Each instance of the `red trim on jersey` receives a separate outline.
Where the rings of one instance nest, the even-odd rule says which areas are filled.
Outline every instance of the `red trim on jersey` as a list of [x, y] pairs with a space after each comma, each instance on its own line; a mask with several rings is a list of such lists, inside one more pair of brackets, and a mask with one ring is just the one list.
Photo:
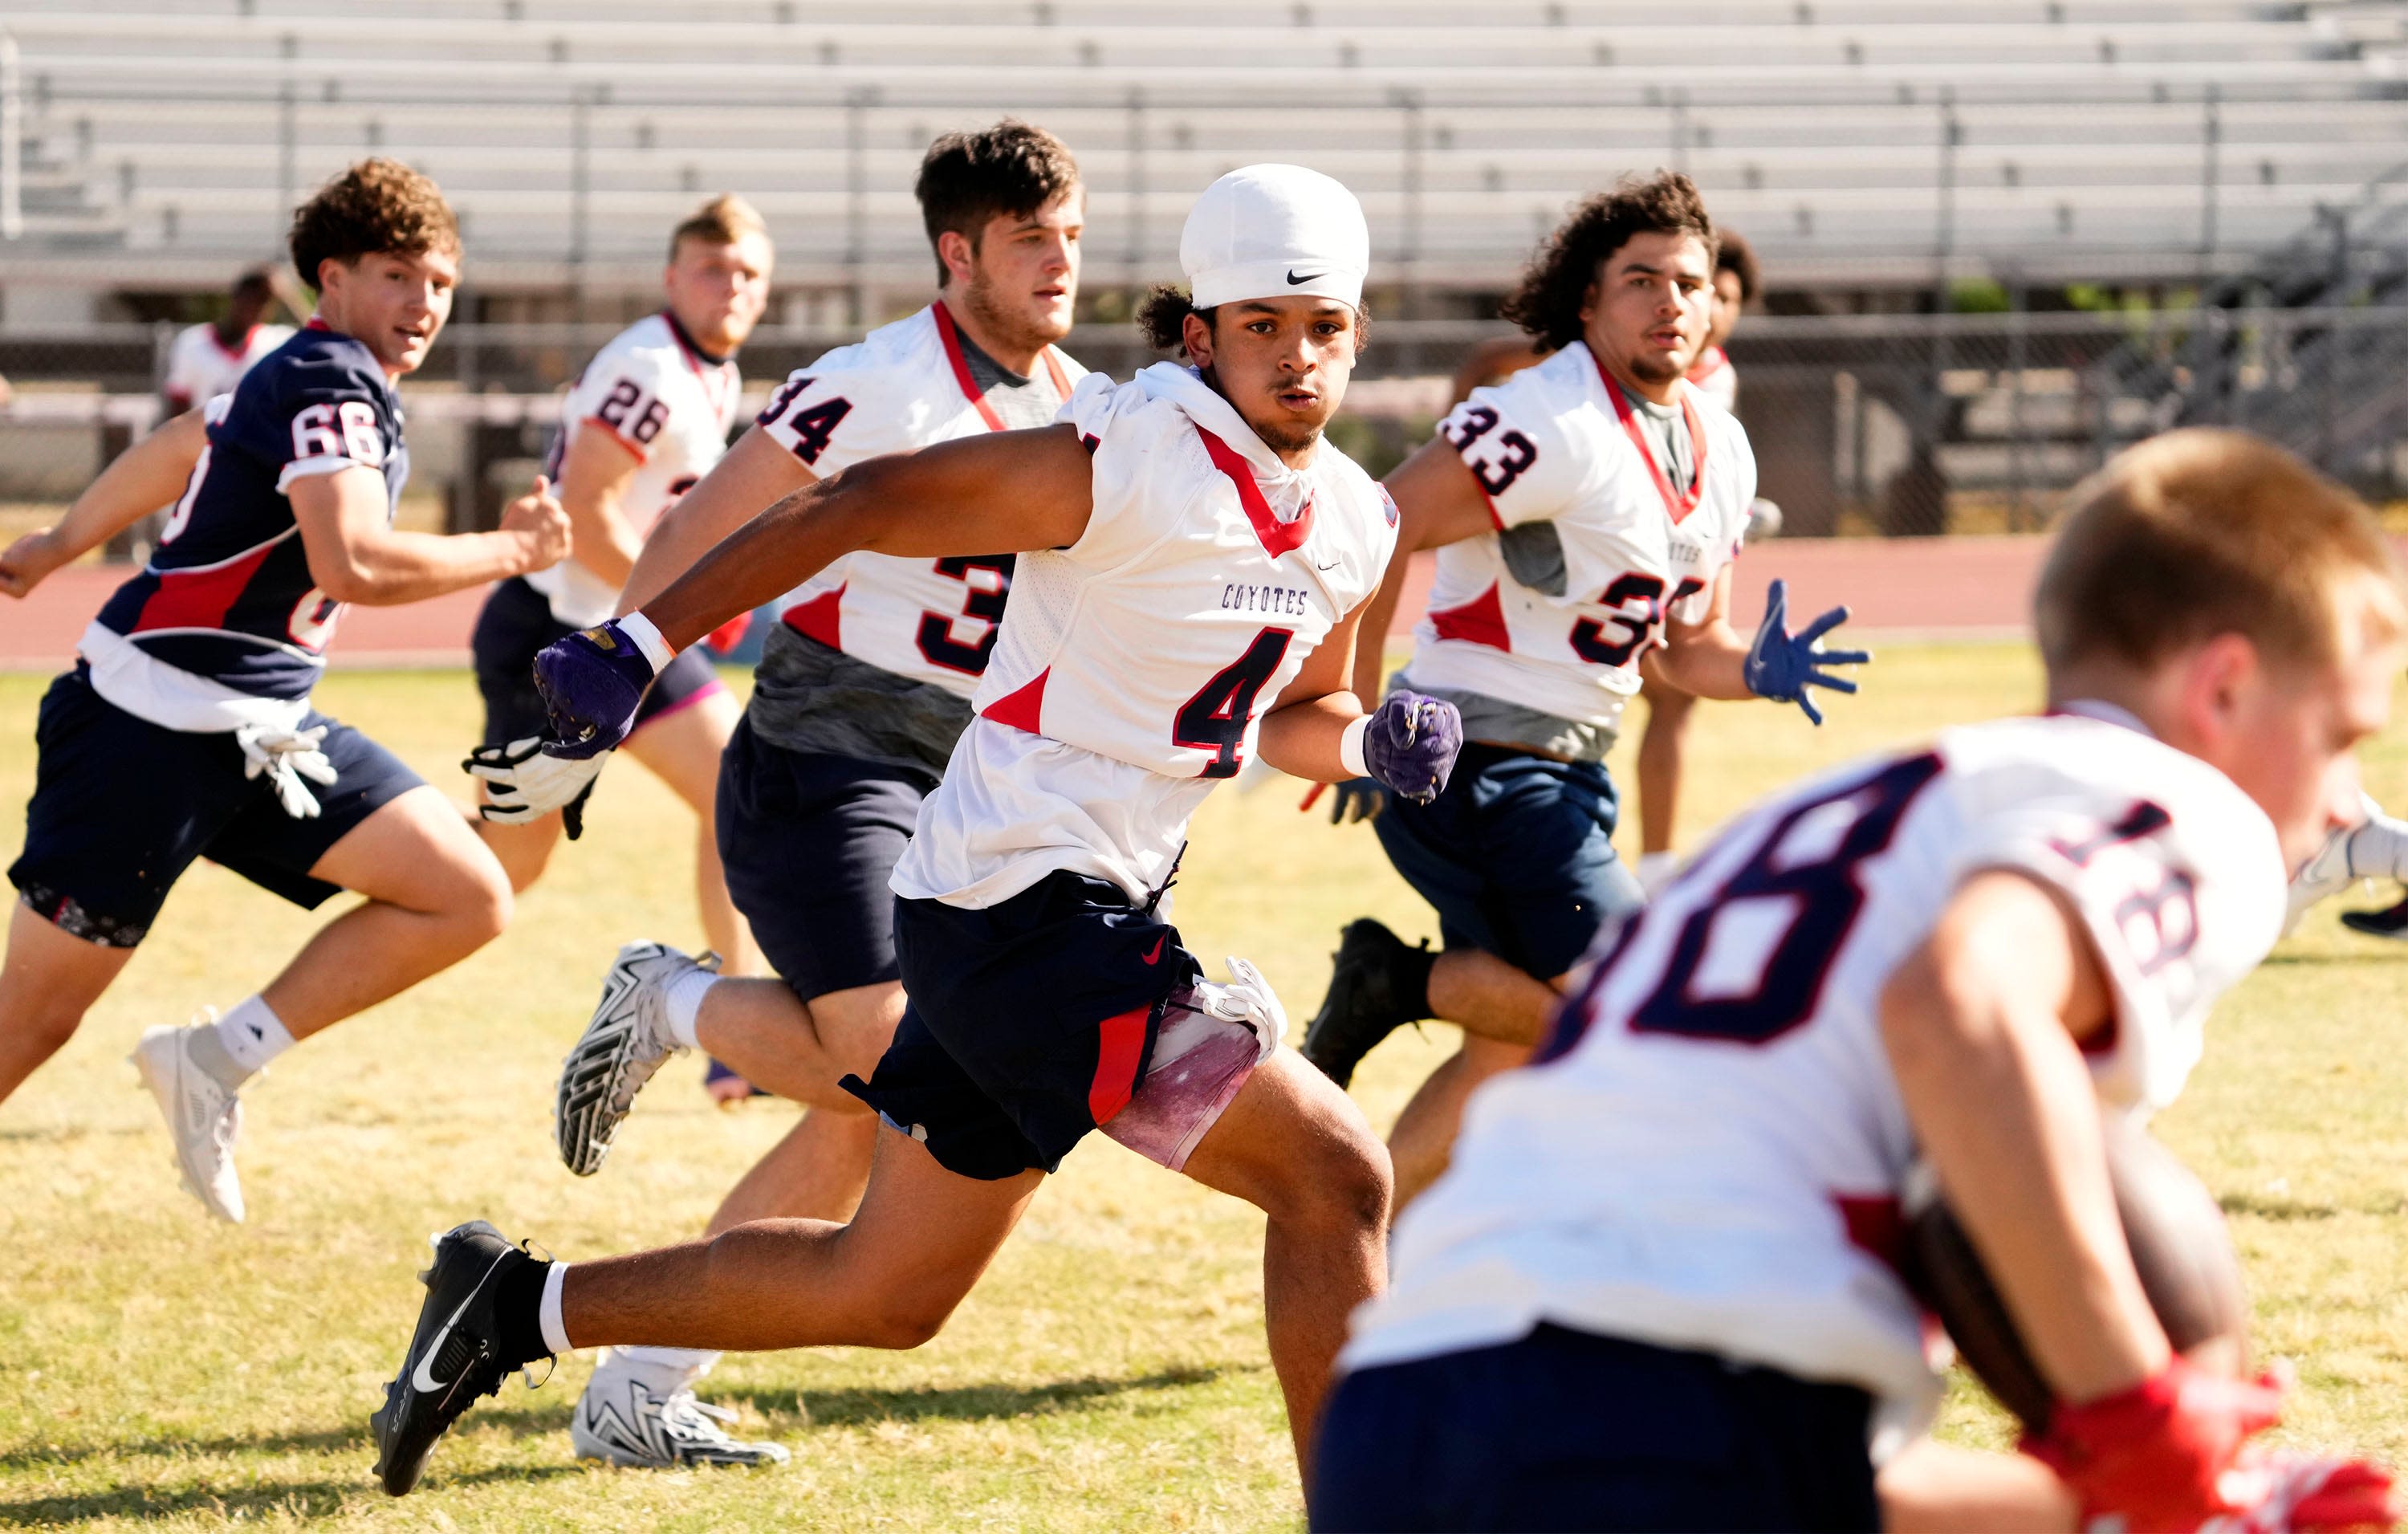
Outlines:
[[1688, 382], [1701, 384], [1729, 366], [1727, 353], [1721, 347], [1711, 347], [1706, 350], [1685, 376]]
[[730, 380], [732, 358], [713, 362], [693, 345], [671, 310], [665, 308], [659, 313], [690, 370], [704, 386], [717, 415], [723, 418], [726, 415], [728, 401], [723, 398]]
[[1708, 444], [1702, 426], [1691, 402], [1684, 394], [1681, 405], [1695, 455], [1695, 473], [1685, 495], [1675, 493], [1665, 467], [1659, 464], [1622, 390], [1601, 364], [1592, 357], [1621, 425], [1648, 467], [1670, 517], [1676, 526], [1698, 505], [1706, 480]]
[[[976, 409], [990, 431], [1007, 430], [1005, 423], [979, 391], [964, 353], [958, 327], [942, 299], [932, 302], [931, 311], [952, 370], [966, 399]], [[1049, 345], [1040, 355], [1060, 398], [1067, 403], [1073, 389]]]
[[1277, 517], [1258, 485], [1249, 461], [1212, 432], [1197, 423], [1196, 429], [1214, 466], [1232, 480], [1245, 513], [1266, 552], [1275, 559], [1300, 547], [1310, 535], [1314, 515], [1314, 505], [1309, 496], [1294, 522], [1283, 523]]
[[1462, 640], [1512, 652], [1511, 636], [1503, 617], [1498, 585], [1494, 583], [1480, 597], [1455, 608], [1429, 609], [1427, 615], [1438, 638]]
[[619, 431], [595, 414], [581, 418], [580, 424], [596, 427], [618, 443], [635, 456], [639, 466], [649, 461], [649, 451]]
[[203, 327], [212, 346], [230, 361], [238, 363], [243, 360], [260, 327], [256, 323], [246, 330], [239, 347], [229, 349], [219, 337], [215, 325], [211, 323]]
[[841, 650], [840, 624], [840, 607], [845, 586], [841, 585], [787, 609], [781, 620], [793, 629], [831, 648]]
[[1507, 526], [1491, 497], [1484, 487], [1479, 487], [1484, 507], [1495, 529], [1501, 533]]
[[1902, 1269], [1906, 1247], [1905, 1223], [1898, 1197], [1886, 1195], [1858, 1196], [1833, 1194], [1831, 1199], [1843, 1222], [1849, 1242], [1897, 1270]]
[[317, 315], [313, 313], [305, 323], [302, 328], [306, 330], [313, 330], [332, 332], [333, 327]]
[[146, 600], [134, 624], [132, 633], [170, 628], [222, 628], [225, 616], [280, 538], [259, 547], [248, 555], [207, 569], [164, 572], [158, 576], [159, 587]]
[[1091, 1119], [1099, 1125], [1110, 1121], [1127, 1105], [1135, 1090], [1152, 1004], [1104, 1019], [1099, 1025], [1098, 1062], [1088, 1097]]
[[982, 712], [982, 717], [1034, 734], [1041, 734], [1040, 721], [1043, 697], [1050, 672], [1049, 667], [1027, 684], [988, 706]]

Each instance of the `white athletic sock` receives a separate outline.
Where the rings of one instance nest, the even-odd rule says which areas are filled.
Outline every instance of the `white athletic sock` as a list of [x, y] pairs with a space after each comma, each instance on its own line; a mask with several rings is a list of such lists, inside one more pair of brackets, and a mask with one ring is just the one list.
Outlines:
[[699, 1012], [705, 995], [722, 978], [710, 971], [697, 968], [680, 975], [664, 988], [666, 1020], [673, 1038], [680, 1046], [689, 1049], [699, 1048], [696, 1031]]
[[296, 1041], [263, 998], [255, 995], [241, 1001], [216, 1021], [213, 1029], [216, 1039], [241, 1075], [238, 1080], [225, 1084], [236, 1087], [265, 1067], [273, 1058], [294, 1046]]
[[1679, 864], [1679, 854], [1670, 851], [1641, 853], [1635, 872], [1643, 891], [1651, 899], [1656, 896], [1677, 870]]
[[564, 1261], [554, 1261], [546, 1272], [544, 1287], [539, 1304], [539, 1324], [545, 1345], [555, 1355], [574, 1351], [566, 1334], [562, 1314], [562, 1293], [566, 1274], [570, 1265]]
[[636, 1346], [612, 1349], [612, 1359], [614, 1366], [643, 1380], [657, 1395], [668, 1395], [690, 1388], [713, 1368], [722, 1355], [717, 1351], [659, 1346]]

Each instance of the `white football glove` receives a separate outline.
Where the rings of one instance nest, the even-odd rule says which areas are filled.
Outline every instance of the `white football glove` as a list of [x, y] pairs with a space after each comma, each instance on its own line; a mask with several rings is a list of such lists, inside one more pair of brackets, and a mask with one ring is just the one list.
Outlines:
[[235, 730], [236, 739], [246, 756], [246, 780], [267, 776], [286, 814], [296, 819], [316, 818], [322, 813], [322, 806], [302, 781], [305, 777], [324, 786], [336, 783], [338, 774], [320, 747], [328, 730], [324, 724], [300, 730], [289, 730], [263, 724], [245, 724]]
[[478, 748], [463, 764], [464, 769], [486, 782], [486, 801], [480, 805], [479, 812], [487, 821], [506, 824], [526, 824], [557, 809], [562, 811], [566, 834], [572, 841], [581, 836], [583, 806], [609, 753], [606, 751], [587, 759], [562, 758], [542, 753], [543, 737], [527, 737], [500, 745]]
[[2290, 884], [2285, 933], [2288, 933], [2311, 907], [2365, 879], [2386, 877], [2408, 881], [2408, 824], [2384, 813], [2371, 796], [2361, 796], [2366, 817], [2358, 824], [2333, 832], [2316, 854], [2295, 875]]

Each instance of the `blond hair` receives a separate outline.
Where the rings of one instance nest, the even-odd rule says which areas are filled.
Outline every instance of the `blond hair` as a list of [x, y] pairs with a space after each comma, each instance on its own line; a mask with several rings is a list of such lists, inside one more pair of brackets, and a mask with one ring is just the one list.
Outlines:
[[768, 239], [767, 222], [752, 204], [734, 194], [721, 194], [700, 207], [673, 229], [668, 257], [674, 262], [680, 246], [690, 238], [716, 245], [735, 244], [750, 234]]
[[2143, 667], [2189, 644], [2226, 633], [2240, 633], [2276, 662], [2326, 666], [2340, 658], [2345, 593], [2362, 590], [2363, 620], [2395, 636], [2408, 628], [2398, 565], [2375, 516], [2360, 499], [2281, 448], [2240, 431], [2193, 428], [2166, 433], [2125, 451], [2076, 488], [2038, 585], [2034, 614], [2040, 648], [2051, 672], [2105, 658]]

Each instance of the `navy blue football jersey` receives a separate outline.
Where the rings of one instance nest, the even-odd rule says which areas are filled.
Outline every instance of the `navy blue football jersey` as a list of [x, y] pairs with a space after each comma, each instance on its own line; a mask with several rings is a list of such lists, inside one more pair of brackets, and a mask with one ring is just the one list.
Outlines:
[[116, 590], [97, 618], [159, 661], [255, 696], [306, 696], [318, 676], [341, 608], [315, 587], [287, 492], [294, 479], [360, 466], [380, 471], [387, 486], [389, 520], [408, 474], [401, 409], [379, 362], [364, 344], [314, 322], [246, 374], [234, 393], [210, 406], [208, 444], [147, 567]]

